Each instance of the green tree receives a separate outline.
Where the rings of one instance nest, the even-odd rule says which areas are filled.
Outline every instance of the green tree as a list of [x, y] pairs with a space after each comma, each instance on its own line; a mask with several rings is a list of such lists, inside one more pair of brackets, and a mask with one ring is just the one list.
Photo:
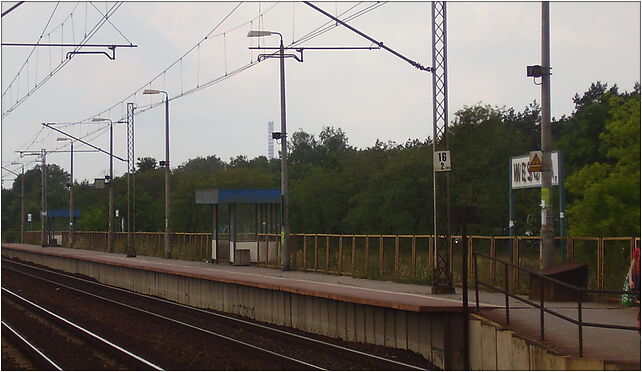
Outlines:
[[604, 131], [599, 135], [603, 150], [606, 154], [606, 160], [586, 165], [568, 179], [568, 190], [576, 199], [568, 210], [570, 219], [570, 231], [572, 235], [603, 236], [626, 236], [639, 235], [640, 231], [640, 98], [639, 90], [631, 94], [609, 96], [609, 104], [611, 108], [609, 115], [611, 119], [607, 121]]

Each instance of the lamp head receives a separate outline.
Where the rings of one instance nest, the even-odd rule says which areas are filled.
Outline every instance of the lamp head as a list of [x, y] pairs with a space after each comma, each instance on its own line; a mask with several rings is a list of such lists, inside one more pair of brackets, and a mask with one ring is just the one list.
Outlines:
[[269, 36], [275, 33], [271, 32], [272, 31], [256, 31], [252, 30], [248, 32], [247, 37], [260, 37]]
[[60, 141], [71, 141], [71, 139], [64, 137], [59, 137], [55, 140]]
[[149, 94], [158, 94], [162, 92], [160, 90], [152, 89], [145, 89], [142, 94], [146, 95]]
[[96, 118], [92, 118], [92, 120], [90, 121], [95, 122], [110, 121], [110, 119], [97, 117]]

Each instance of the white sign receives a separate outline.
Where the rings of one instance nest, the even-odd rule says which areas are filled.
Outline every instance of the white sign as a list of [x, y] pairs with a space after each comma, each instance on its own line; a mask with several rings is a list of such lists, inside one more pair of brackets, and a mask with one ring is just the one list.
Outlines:
[[[526, 188], [541, 187], [541, 172], [530, 172], [528, 169], [528, 164], [530, 159], [530, 155], [523, 155], [525, 156], [513, 157], [511, 159], [511, 168], [510, 172], [511, 186], [512, 189]], [[551, 180], [552, 185], [559, 185], [559, 161], [558, 152], [552, 152], [551, 155], [552, 166], [553, 170]]]
[[27, 214], [27, 222], [32, 222], [32, 214], [28, 213], [30, 214]]
[[446, 150], [447, 151], [435, 151], [434, 154], [434, 167], [435, 171], [450, 171], [451, 169], [450, 152]]
[[115, 210], [115, 217], [119, 217], [119, 210]]

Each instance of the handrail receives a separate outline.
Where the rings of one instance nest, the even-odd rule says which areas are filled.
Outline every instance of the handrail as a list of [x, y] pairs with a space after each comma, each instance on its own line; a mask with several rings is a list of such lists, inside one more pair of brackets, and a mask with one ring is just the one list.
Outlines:
[[[584, 293], [594, 293], [627, 294], [640, 296], [640, 291], [624, 291], [598, 290], [585, 288], [566, 283], [535, 271], [512, 263], [480, 252], [473, 252], [474, 258], [473, 265], [475, 282], [476, 306], [478, 313], [480, 309], [479, 298], [479, 285], [501, 292], [505, 295], [506, 299], [505, 303], [506, 325], [510, 325], [509, 310], [510, 308], [508, 298], [510, 297], [541, 310], [540, 340], [544, 341], [544, 313], [547, 313], [569, 322], [578, 326], [579, 357], [583, 357], [583, 327], [593, 327], [639, 331], [639, 327], [626, 326], [582, 321], [582, 300]], [[577, 299], [578, 319], [574, 319], [550, 309], [547, 309], [544, 305], [544, 296], [543, 285], [544, 281], [552, 282], [575, 291], [577, 295]], [[510, 293], [508, 285], [508, 269], [510, 267], [525, 272], [540, 278], [540, 305], [534, 302], [520, 296]], [[486, 259], [504, 264], [504, 287], [503, 289], [491, 284], [479, 280], [477, 267], [478, 265], [478, 256]]]

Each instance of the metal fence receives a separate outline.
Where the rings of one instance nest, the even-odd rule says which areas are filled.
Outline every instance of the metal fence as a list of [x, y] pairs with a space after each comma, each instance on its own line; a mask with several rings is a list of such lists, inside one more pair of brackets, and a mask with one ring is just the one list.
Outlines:
[[[434, 263], [434, 235], [349, 235], [327, 234], [291, 234], [292, 267], [298, 270], [376, 279], [424, 283], [431, 282]], [[589, 268], [589, 287], [599, 290], [621, 290], [628, 269], [633, 249], [640, 242], [640, 237], [556, 237], [556, 262], [585, 262]], [[532, 270], [538, 270], [540, 266], [540, 238], [529, 236], [510, 237], [504, 236], [469, 236], [468, 244], [469, 279], [473, 273], [473, 252], [480, 252]], [[257, 234], [258, 265], [279, 268], [281, 250], [279, 234]], [[461, 236], [451, 236], [450, 265], [454, 283], [462, 282]], [[492, 260], [479, 266], [479, 274], [493, 283], [503, 280], [503, 273]], [[526, 293], [529, 285], [529, 276], [523, 272], [516, 272], [511, 278], [511, 288]]]
[[[505, 297], [505, 324], [510, 326], [510, 314], [509, 297], [516, 299], [539, 310], [540, 330], [540, 340], [545, 341], [545, 329], [544, 314], [546, 313], [574, 324], [578, 326], [579, 357], [583, 357], [583, 327], [594, 327], [635, 331], [639, 331], [640, 327], [625, 326], [606, 323], [596, 323], [583, 321], [582, 301], [590, 295], [598, 296], [613, 295], [619, 296], [626, 294], [640, 296], [640, 291], [624, 291], [592, 290], [575, 286], [549, 277], [532, 270], [516, 265], [508, 261], [478, 252], [474, 252], [473, 264], [476, 301], [476, 311], [480, 312], [479, 285], [503, 293]], [[577, 319], [572, 318], [546, 307], [544, 286], [545, 281], [573, 291], [577, 306]], [[511, 290], [509, 284], [511, 271], [525, 274], [538, 278], [539, 284], [539, 304], [525, 297], [517, 295]], [[480, 258], [488, 262], [499, 263], [503, 268], [504, 275], [502, 287], [480, 280], [478, 270]]]
[[[350, 235], [328, 234], [291, 234], [292, 264], [294, 269], [308, 271], [365, 278], [422, 283], [431, 283], [434, 263], [434, 235]], [[589, 287], [600, 290], [621, 290], [629, 265], [632, 251], [639, 237], [556, 237], [556, 261], [585, 262], [589, 268]], [[473, 252], [480, 252], [532, 270], [539, 269], [539, 237], [525, 236], [514, 237], [500, 236], [470, 236], [468, 240], [468, 263], [472, 262]], [[202, 261], [211, 257], [212, 233], [172, 233], [171, 254], [173, 258]], [[238, 234], [238, 241], [255, 241], [258, 266], [279, 267], [281, 251], [279, 234]], [[163, 232], [136, 232], [131, 236], [137, 255], [164, 257]], [[75, 248], [102, 251], [107, 251], [107, 231], [94, 232], [76, 232]], [[450, 254], [451, 271], [455, 283], [461, 283], [462, 264], [461, 257], [461, 236], [452, 236]], [[491, 260], [479, 266], [479, 275], [493, 283], [503, 280], [503, 271]], [[511, 276], [511, 287], [519, 291], [527, 291], [529, 277], [523, 272]], [[114, 233], [114, 252], [126, 253], [126, 233]], [[41, 244], [40, 231], [24, 232], [25, 244]], [[19, 242], [21, 233], [14, 231], [2, 231], [2, 241]], [[62, 246], [68, 247], [68, 231], [60, 232]], [[229, 234], [219, 234], [219, 241], [229, 240]], [[472, 263], [468, 269], [472, 275]]]

